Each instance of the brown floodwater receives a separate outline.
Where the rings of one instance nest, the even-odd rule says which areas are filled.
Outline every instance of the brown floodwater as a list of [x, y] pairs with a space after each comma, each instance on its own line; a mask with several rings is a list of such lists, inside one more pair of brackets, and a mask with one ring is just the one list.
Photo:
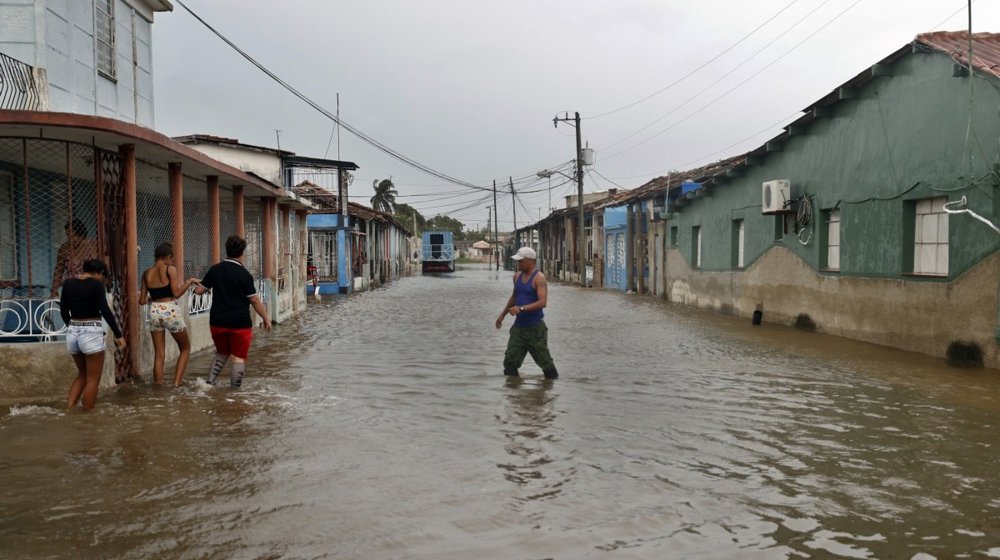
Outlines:
[[509, 383], [500, 373], [506, 334], [492, 324], [510, 289], [510, 276], [481, 269], [461, 269], [451, 276], [411, 276], [371, 292], [326, 298], [297, 318], [255, 338], [244, 388], [201, 390], [193, 378], [203, 377], [211, 355], [195, 356], [186, 388], [145, 387], [102, 395], [94, 413], [64, 412], [61, 401], [0, 408], [0, 558], [328, 558], [332, 559], [749, 558], [1000, 558], [1000, 371], [949, 368], [939, 359], [687, 309], [646, 298], [552, 283], [546, 320], [560, 379], [547, 384], [529, 358], [520, 383]]

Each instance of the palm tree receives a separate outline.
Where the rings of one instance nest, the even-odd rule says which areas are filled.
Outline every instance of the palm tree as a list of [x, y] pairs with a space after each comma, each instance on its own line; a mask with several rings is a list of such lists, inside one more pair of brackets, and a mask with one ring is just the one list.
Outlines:
[[373, 209], [389, 214], [394, 213], [395, 199], [398, 194], [390, 177], [389, 179], [373, 181], [374, 196], [370, 199]]

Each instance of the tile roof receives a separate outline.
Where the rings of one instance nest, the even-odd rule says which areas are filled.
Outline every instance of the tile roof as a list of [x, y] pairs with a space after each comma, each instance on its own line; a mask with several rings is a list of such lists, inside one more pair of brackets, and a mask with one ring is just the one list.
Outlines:
[[[1000, 79], [1000, 34], [992, 33], [972, 33], [972, 49], [973, 67], [978, 71]], [[968, 66], [969, 44], [969, 34], [965, 31], [957, 32], [936, 32], [920, 34], [915, 38], [915, 42], [948, 54], [958, 63], [964, 66]]]
[[[917, 35], [914, 40], [880, 60], [877, 64], [864, 70], [803, 110], [803, 115], [784, 127], [783, 131], [760, 146], [750, 151], [696, 168], [671, 174], [665, 177], [657, 177], [632, 190], [620, 192], [603, 200], [592, 202], [584, 205], [585, 212], [647, 199], [661, 195], [689, 180], [702, 183], [711, 181], [766, 155], [772, 145], [785, 142], [790, 136], [790, 130], [805, 127], [818, 118], [822, 107], [839, 103], [842, 89], [860, 87], [878, 76], [876, 66], [890, 64], [909, 53], [929, 50], [942, 52], [952, 57], [956, 63], [968, 67], [969, 36], [966, 31], [951, 32], [931, 32]], [[972, 33], [973, 66], [976, 71], [1000, 79], [1000, 33]], [[568, 215], [575, 215], [577, 208], [558, 209], [540, 222]]]
[[[340, 212], [338, 194], [326, 188], [309, 181], [304, 181], [292, 188], [294, 193], [312, 202], [320, 209], [317, 213], [323, 213]], [[391, 223], [401, 230], [405, 231], [409, 235], [413, 234], [407, 227], [396, 220], [393, 215], [382, 212], [360, 204], [348, 201], [348, 213], [367, 221], [373, 220], [385, 223]]]

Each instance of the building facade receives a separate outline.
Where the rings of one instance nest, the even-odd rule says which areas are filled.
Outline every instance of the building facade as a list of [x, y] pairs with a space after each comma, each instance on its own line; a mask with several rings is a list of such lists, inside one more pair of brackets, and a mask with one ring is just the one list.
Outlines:
[[[110, 267], [109, 301], [128, 342], [127, 348], [110, 350], [101, 384], [106, 387], [140, 376], [150, 369], [153, 357], [145, 310], [138, 304], [139, 274], [153, 263], [153, 249], [161, 242], [172, 242], [177, 270], [182, 277], [199, 275], [221, 259], [225, 237], [235, 234], [248, 238], [247, 263], [274, 318], [278, 321], [303, 308], [304, 298], [292, 299], [290, 287], [298, 283], [305, 266], [305, 214], [313, 206], [279, 184], [220, 161], [152, 130], [151, 26], [154, 12], [170, 10], [170, 2], [130, 0], [30, 1], [0, 0], [0, 257], [0, 402], [63, 397], [74, 363], [66, 351], [58, 298], [62, 281], [76, 272], [69, 262], [102, 257]], [[195, 296], [190, 292], [180, 300], [194, 351], [212, 346], [208, 323], [211, 295]], [[168, 362], [176, 358], [176, 346], [167, 344]]]
[[0, 84], [0, 96], [6, 100], [5, 108], [62, 112], [106, 117], [150, 128], [154, 126], [152, 27], [155, 13], [172, 11], [172, 4], [166, 0], [0, 0], [0, 64], [9, 78]]
[[820, 100], [778, 137], [745, 156], [742, 163], [676, 202], [669, 213], [670, 243], [668, 251], [667, 296], [672, 301], [748, 316], [759, 308], [767, 320], [940, 356], [957, 347], [977, 347], [987, 365], [1000, 366], [997, 342], [1000, 234], [989, 226], [1000, 220], [1000, 153], [973, 139], [1000, 138], [1000, 119], [996, 111], [1000, 80], [995, 69], [1000, 35], [973, 35], [974, 55], [970, 73], [965, 32], [924, 34]]
[[[596, 269], [603, 261], [604, 272], [594, 276], [611, 289], [655, 295], [679, 303], [748, 317], [761, 310], [764, 320], [938, 356], [973, 355], [972, 362], [1000, 368], [1000, 227], [1000, 167], [998, 97], [1000, 93], [1000, 34], [973, 34], [971, 58], [967, 33], [925, 33], [816, 101], [782, 133], [751, 152], [649, 181], [646, 185], [585, 204], [588, 246]], [[562, 209], [523, 230], [539, 229], [545, 273], [552, 278], [578, 282], [575, 210]]]

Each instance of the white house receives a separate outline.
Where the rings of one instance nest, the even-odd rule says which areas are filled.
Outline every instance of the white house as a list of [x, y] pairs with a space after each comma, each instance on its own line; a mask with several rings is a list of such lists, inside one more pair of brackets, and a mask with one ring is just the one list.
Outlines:
[[6, 109], [36, 110], [72, 113], [105, 117], [153, 128], [154, 121], [152, 41], [152, 25], [155, 12], [173, 11], [169, 0], [0, 0], [0, 76], [0, 96]]

